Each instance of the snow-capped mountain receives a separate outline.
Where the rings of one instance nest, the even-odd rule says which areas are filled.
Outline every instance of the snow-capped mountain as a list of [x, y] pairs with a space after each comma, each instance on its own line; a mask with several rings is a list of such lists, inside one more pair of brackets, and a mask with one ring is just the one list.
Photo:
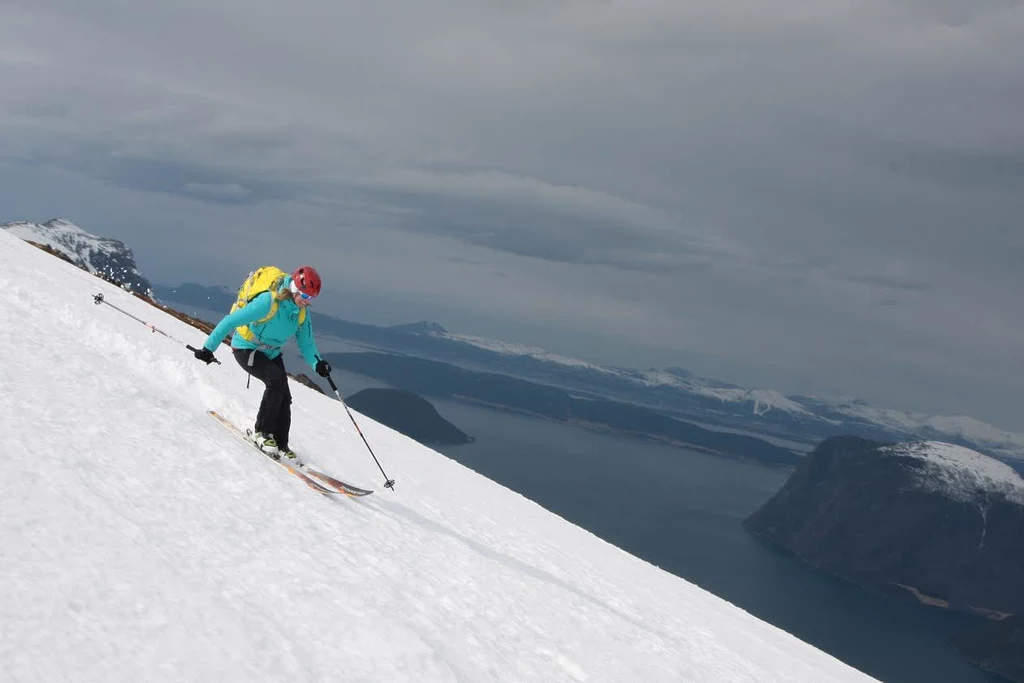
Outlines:
[[538, 360], [572, 367], [588, 369], [597, 372], [613, 375], [618, 372], [614, 369], [567, 356], [552, 353], [540, 348], [525, 345], [517, 343], [468, 335], [445, 332], [431, 332], [432, 336], [443, 337], [453, 341], [459, 342], [497, 353], [512, 356], [527, 356]]
[[754, 415], [763, 415], [773, 410], [798, 415], [810, 415], [809, 411], [799, 403], [774, 390], [766, 389], [750, 389], [708, 378], [703, 378], [676, 367], [663, 370], [658, 369], [630, 372], [619, 371], [620, 376], [635, 377], [640, 383], [654, 387], [666, 387], [679, 389], [727, 403], [747, 405]]
[[1003, 458], [1024, 459], [1024, 434], [1008, 432], [968, 416], [939, 416], [874, 407], [860, 399], [785, 395], [772, 389], [751, 389], [709, 378], [700, 377], [680, 368], [634, 370], [605, 366], [549, 352], [539, 348], [480, 337], [450, 333], [429, 332], [432, 336], [441, 337], [510, 358], [528, 359], [545, 367], [536, 369], [535, 375], [547, 374], [564, 384], [574, 377], [584, 386], [596, 390], [628, 392], [627, 398], [669, 408], [676, 406], [691, 417], [712, 414], [724, 420], [723, 411], [736, 417], [734, 427], [765, 428], [795, 436], [820, 437], [843, 433], [853, 433], [884, 440], [930, 439], [953, 441]]
[[840, 425], [865, 424], [883, 429], [899, 438], [932, 439], [950, 441], [982, 450], [1000, 457], [1015, 459], [1024, 458], [1024, 434], [1010, 432], [968, 416], [939, 416], [873, 407], [863, 400], [854, 398], [801, 397], [794, 397], [816, 415]]
[[132, 251], [125, 243], [115, 239], [96, 236], [65, 219], [57, 218], [43, 223], [15, 222], [0, 224], [1, 228], [22, 239], [50, 247], [63, 254], [78, 266], [90, 272], [99, 274], [122, 284], [133, 292], [152, 297], [152, 286], [139, 270]]
[[752, 412], [758, 416], [773, 410], [785, 411], [797, 414], [808, 412], [803, 406], [775, 391], [763, 389], [749, 389], [707, 378], [701, 378], [680, 368], [633, 370], [601, 365], [563, 355], [552, 353], [540, 348], [474, 336], [444, 332], [443, 337], [505, 355], [522, 356], [571, 368], [587, 370], [631, 383], [638, 386], [671, 388], [727, 402], [751, 405]]
[[435, 322], [421, 321], [419, 322], [391, 326], [390, 329], [408, 334], [416, 334], [438, 336], [442, 337], [448, 335], [447, 329]]

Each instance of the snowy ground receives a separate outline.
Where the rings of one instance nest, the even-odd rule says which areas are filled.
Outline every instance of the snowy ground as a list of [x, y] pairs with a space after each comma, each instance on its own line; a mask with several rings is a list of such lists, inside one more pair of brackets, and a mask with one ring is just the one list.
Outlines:
[[378, 491], [364, 500], [322, 498], [232, 437], [204, 413], [214, 408], [244, 426], [252, 420], [261, 393], [255, 386], [246, 392], [244, 374], [221, 349], [222, 366], [205, 367], [179, 345], [108, 307], [93, 304], [94, 293], [188, 343], [199, 344], [204, 335], [133, 297], [5, 233], [0, 238], [0, 424], [8, 447], [0, 464], [0, 680], [14, 682], [262, 681], [437, 682], [537, 681], [821, 683], [870, 681], [869, 677], [671, 574], [650, 566], [464, 467], [357, 414], [366, 436], [397, 485], [395, 492], [381, 489], [382, 477], [338, 402], [295, 384], [293, 446], [322, 468]]

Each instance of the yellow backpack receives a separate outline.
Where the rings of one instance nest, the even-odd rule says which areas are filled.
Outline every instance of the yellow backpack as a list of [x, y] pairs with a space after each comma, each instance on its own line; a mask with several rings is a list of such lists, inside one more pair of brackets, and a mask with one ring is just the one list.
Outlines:
[[[288, 274], [276, 266], [263, 266], [249, 273], [238, 292], [236, 300], [231, 309], [232, 313], [244, 307], [259, 295], [270, 290], [272, 294], [272, 301], [270, 310], [267, 316], [250, 324], [255, 325], [265, 323], [276, 315], [279, 305], [278, 293]], [[244, 326], [235, 329], [243, 338], [250, 342], [258, 341], [250, 326]], [[307, 312], [304, 307], [300, 307], [299, 320], [300, 325], [304, 322]]]

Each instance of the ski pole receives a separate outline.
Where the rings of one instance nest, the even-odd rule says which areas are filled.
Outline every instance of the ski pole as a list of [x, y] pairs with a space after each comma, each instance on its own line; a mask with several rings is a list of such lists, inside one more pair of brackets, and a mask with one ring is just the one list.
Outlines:
[[[180, 340], [149, 323], [146, 322], [132, 314], [105, 300], [103, 293], [99, 293], [93, 296], [95, 305], [105, 304], [142, 324], [153, 332], [158, 333], [184, 346], [191, 351], [196, 352], [196, 348]], [[214, 358], [215, 363], [220, 364], [220, 361]]]
[[378, 460], [346, 403], [341, 396], [339, 391], [329, 374], [326, 378], [337, 397], [344, 407], [363, 441], [385, 478], [385, 487], [394, 490], [395, 483], [395, 479], [389, 479], [380, 464]]

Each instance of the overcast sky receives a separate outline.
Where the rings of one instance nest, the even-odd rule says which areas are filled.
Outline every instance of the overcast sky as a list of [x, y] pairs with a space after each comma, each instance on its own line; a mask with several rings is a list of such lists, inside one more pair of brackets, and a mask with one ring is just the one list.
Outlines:
[[1008, 429], [1024, 430], [1020, 393], [1024, 367], [1024, 4], [1019, 0], [626, 0], [292, 0], [5, 0], [0, 6], [0, 221], [68, 218], [88, 231], [128, 241], [151, 281], [236, 285], [254, 264], [316, 265], [327, 281], [317, 308], [349, 319], [381, 324], [433, 319], [454, 331], [496, 337], [625, 367], [677, 366], [740, 384], [808, 394], [862, 396], [883, 407], [976, 416]]

